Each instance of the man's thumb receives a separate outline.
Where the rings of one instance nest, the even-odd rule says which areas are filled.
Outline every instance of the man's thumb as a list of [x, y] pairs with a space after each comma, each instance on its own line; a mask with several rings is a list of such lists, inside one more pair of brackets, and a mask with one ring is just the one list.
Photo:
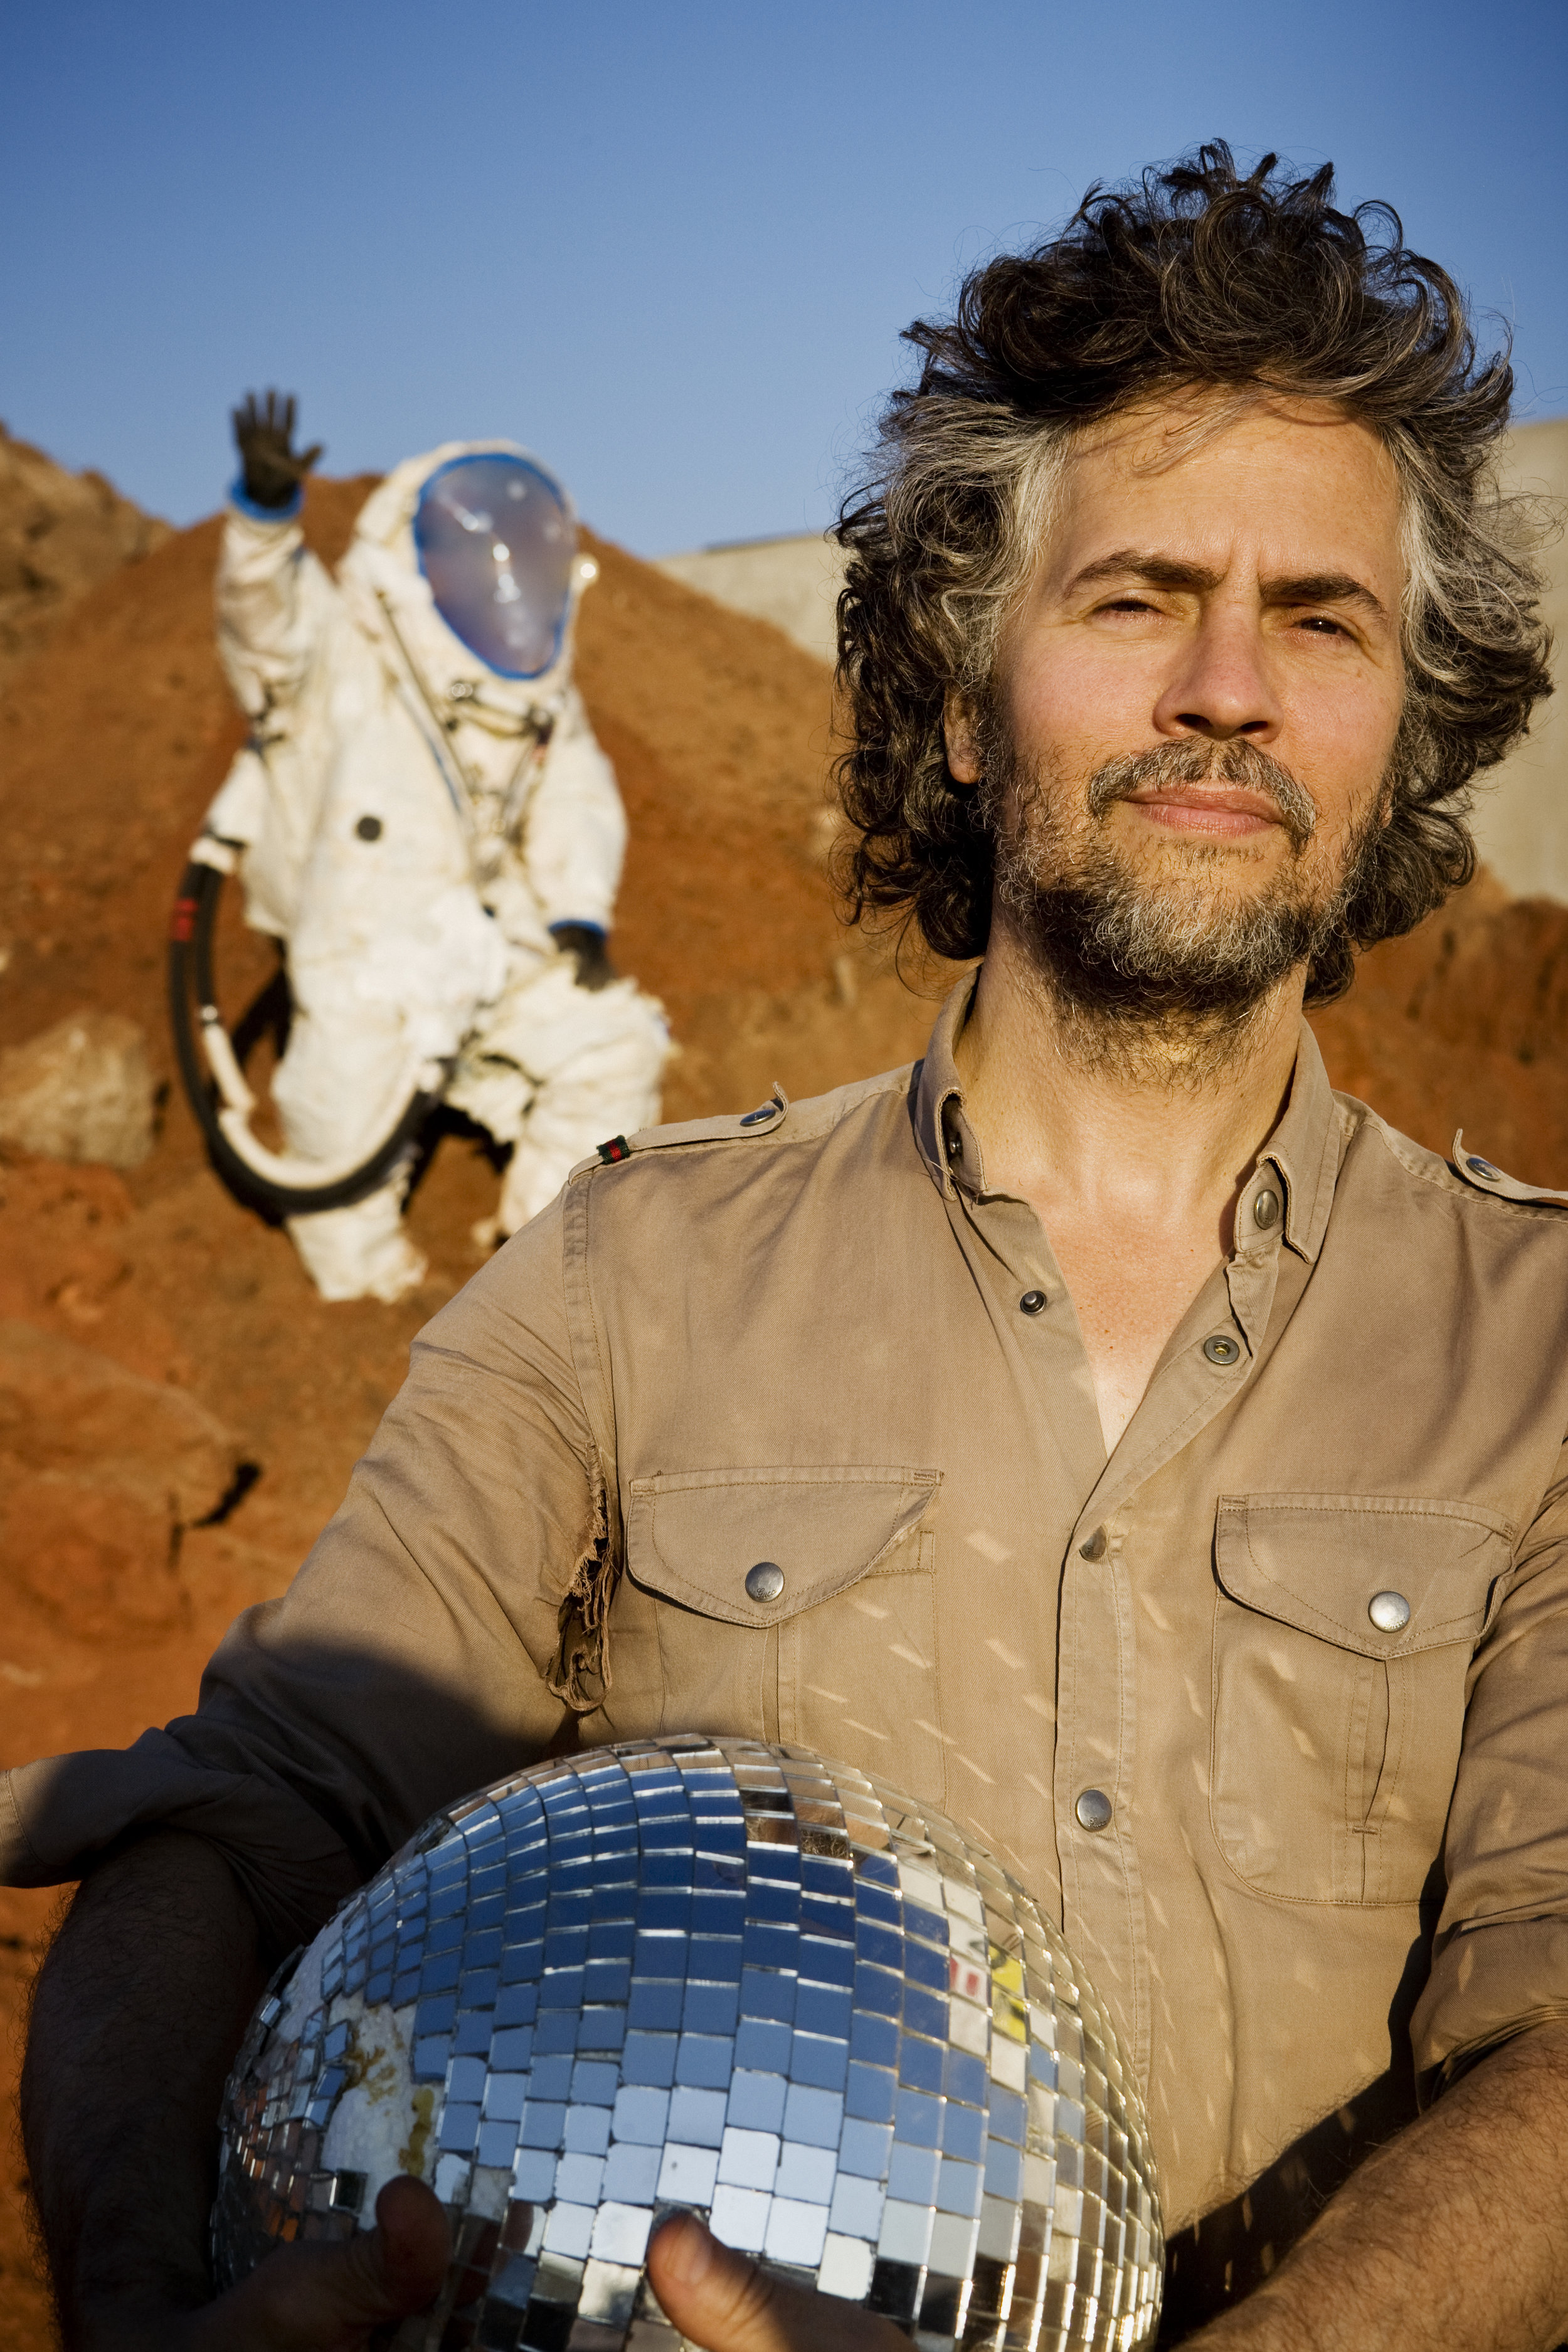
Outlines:
[[665, 2315], [690, 2342], [709, 2352], [907, 2352], [906, 2339], [887, 2322], [851, 2304], [799, 2288], [773, 2277], [749, 2258], [721, 2244], [693, 2214], [679, 2214], [665, 2223], [652, 2239], [647, 2263], [649, 2278]]
[[446, 2212], [429, 2188], [413, 2178], [398, 2177], [386, 2183], [376, 2199], [376, 2230], [351, 2240], [348, 2251], [355, 2257], [356, 2286], [362, 2286], [366, 2298], [365, 2319], [372, 2320], [416, 2313], [432, 2302], [439, 2290], [452, 2252]]
[[690, 2342], [716, 2352], [777, 2352], [790, 2342], [771, 2309], [773, 2283], [753, 2262], [724, 2246], [692, 2214], [672, 2216], [656, 2233], [649, 2249], [647, 2266], [650, 2282], [666, 2316]]

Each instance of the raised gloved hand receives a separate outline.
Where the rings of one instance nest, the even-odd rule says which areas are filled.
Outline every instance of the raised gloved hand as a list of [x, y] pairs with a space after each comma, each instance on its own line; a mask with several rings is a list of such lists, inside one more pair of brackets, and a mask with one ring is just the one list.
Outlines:
[[566, 922], [551, 927], [552, 936], [563, 952], [574, 956], [576, 961], [576, 984], [591, 992], [599, 992], [617, 977], [608, 958], [606, 934], [595, 925]]
[[244, 490], [247, 499], [261, 508], [281, 509], [290, 505], [305, 477], [323, 453], [321, 443], [298, 455], [291, 447], [296, 415], [295, 398], [269, 389], [259, 404], [254, 393], [247, 394], [242, 405], [232, 412], [233, 435], [242, 460]]

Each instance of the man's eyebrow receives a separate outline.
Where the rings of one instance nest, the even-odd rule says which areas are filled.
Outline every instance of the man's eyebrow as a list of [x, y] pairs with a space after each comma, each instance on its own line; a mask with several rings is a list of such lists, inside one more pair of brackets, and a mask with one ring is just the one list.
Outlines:
[[1275, 577], [1260, 583], [1265, 601], [1273, 605], [1298, 606], [1339, 604], [1359, 604], [1381, 620], [1388, 617], [1381, 602], [1367, 585], [1346, 573], [1326, 572]]
[[1068, 584], [1068, 594], [1107, 580], [1132, 578], [1154, 587], [1205, 592], [1219, 586], [1223, 575], [1207, 567], [1131, 548], [1123, 547], [1079, 570]]
[[[1202, 593], [1220, 586], [1223, 575], [1211, 568], [1132, 548], [1115, 551], [1079, 570], [1067, 585], [1068, 596], [1107, 581], [1133, 579], [1152, 587]], [[1346, 572], [1321, 572], [1268, 578], [1261, 583], [1264, 601], [1270, 605], [1291, 607], [1324, 604], [1359, 604], [1379, 619], [1387, 619], [1384, 608], [1371, 589]]]

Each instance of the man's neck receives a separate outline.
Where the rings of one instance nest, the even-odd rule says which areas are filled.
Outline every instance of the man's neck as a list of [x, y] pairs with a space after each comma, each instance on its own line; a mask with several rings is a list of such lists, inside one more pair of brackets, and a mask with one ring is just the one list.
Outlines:
[[1281, 1113], [1295, 1062], [1303, 982], [1300, 972], [1225, 1034], [1180, 1027], [1098, 1034], [1080, 1009], [1062, 1003], [1004, 921], [994, 930], [955, 1055], [988, 1188], [1025, 1200], [1040, 1216], [1076, 1306], [1094, 1374], [1108, 1448], [1125, 1427], [1170, 1334], [1215, 1266], [1229, 1249], [1238, 1190]]

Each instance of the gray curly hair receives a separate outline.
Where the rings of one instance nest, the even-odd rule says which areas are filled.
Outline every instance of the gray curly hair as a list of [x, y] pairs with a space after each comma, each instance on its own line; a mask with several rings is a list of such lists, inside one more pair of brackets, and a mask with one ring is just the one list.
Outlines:
[[1380, 204], [1334, 211], [1332, 166], [1293, 181], [1268, 156], [1245, 179], [1218, 142], [1125, 189], [1091, 189], [1063, 235], [1028, 252], [994, 259], [966, 278], [951, 320], [914, 323], [906, 337], [925, 355], [917, 384], [889, 398], [871, 472], [843, 506], [837, 534], [849, 559], [839, 604], [839, 676], [851, 745], [837, 765], [840, 799], [849, 824], [838, 871], [853, 917], [902, 918], [941, 955], [966, 959], [983, 951], [991, 919], [993, 850], [982, 796], [956, 784], [947, 768], [942, 714], [951, 687], [984, 709], [1003, 625], [1031, 574], [1066, 456], [1082, 429], [1150, 397], [1198, 389], [1330, 399], [1379, 434], [1397, 470], [1404, 506], [1406, 698], [1391, 773], [1393, 817], [1362, 866], [1337, 933], [1320, 948], [1308, 971], [1308, 1003], [1327, 1003], [1349, 987], [1355, 950], [1409, 929], [1474, 872], [1468, 785], [1525, 730], [1535, 701], [1552, 690], [1527, 507], [1500, 496], [1490, 464], [1506, 423], [1513, 379], [1505, 350], [1480, 359], [1458, 288], [1441, 268], [1406, 249], [1398, 216]]

